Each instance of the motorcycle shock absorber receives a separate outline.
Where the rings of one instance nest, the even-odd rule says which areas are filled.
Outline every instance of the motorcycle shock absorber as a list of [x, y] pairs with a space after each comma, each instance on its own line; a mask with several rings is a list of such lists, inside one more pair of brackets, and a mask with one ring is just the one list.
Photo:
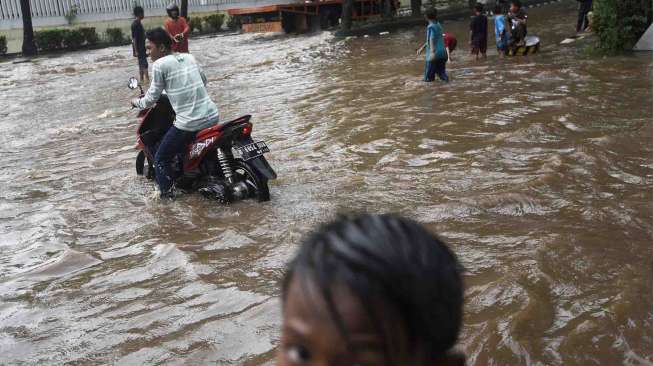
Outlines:
[[227, 183], [232, 184], [234, 183], [233, 175], [233, 171], [231, 166], [231, 162], [232, 158], [231, 152], [225, 153], [222, 148], [217, 148], [217, 155], [220, 166], [223, 174]]

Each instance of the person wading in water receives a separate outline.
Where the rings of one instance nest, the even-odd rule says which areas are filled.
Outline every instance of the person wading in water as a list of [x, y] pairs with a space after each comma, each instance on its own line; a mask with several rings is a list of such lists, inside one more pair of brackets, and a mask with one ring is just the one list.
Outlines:
[[172, 51], [180, 53], [189, 53], [188, 41], [188, 37], [190, 33], [190, 29], [185, 18], [180, 16], [179, 15], [179, 8], [175, 3], [171, 3], [166, 9], [169, 19], [166, 20], [164, 24], [166, 30], [173, 41], [172, 46]]

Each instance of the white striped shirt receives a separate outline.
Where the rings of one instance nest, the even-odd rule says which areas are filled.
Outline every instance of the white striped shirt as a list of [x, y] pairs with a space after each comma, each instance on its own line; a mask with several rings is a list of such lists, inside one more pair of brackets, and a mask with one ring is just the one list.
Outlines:
[[138, 101], [138, 108], [151, 108], [158, 100], [162, 92], [165, 91], [176, 114], [175, 127], [187, 131], [198, 131], [218, 123], [218, 109], [209, 96], [205, 87], [207, 80], [203, 72], [193, 56], [185, 53], [175, 53], [156, 60], [152, 67], [153, 71], [152, 82], [145, 96]]

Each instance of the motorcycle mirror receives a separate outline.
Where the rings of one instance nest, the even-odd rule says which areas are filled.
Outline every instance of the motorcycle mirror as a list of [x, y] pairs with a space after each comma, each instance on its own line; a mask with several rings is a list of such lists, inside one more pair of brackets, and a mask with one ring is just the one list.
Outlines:
[[129, 83], [128, 86], [130, 89], [134, 89], [138, 88], [139, 84], [138, 80], [134, 77], [132, 77], [129, 79]]

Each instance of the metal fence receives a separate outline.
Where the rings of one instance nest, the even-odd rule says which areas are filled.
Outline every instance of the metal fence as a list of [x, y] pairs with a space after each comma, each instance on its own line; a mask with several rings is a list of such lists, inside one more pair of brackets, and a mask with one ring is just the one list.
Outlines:
[[[134, 5], [140, 5], [144, 7], [147, 15], [158, 16], [165, 15], [165, 8], [172, 0], [30, 0], [33, 23], [35, 27], [50, 26], [59, 26], [68, 24], [67, 16], [80, 23], [89, 22], [103, 22], [130, 18]], [[306, 0], [188, 0], [189, 10], [196, 12], [214, 11], [240, 7], [261, 6], [281, 3], [302, 2]], [[0, 30], [22, 29], [22, 19], [20, 7], [20, 0], [0, 0]], [[471, 0], [422, 0], [424, 6], [454, 6], [466, 4]], [[402, 7], [410, 7], [410, 0], [401, 0]], [[495, 0], [483, 0], [489, 2]]]
[[[76, 23], [110, 22], [115, 20], [128, 19], [132, 17], [132, 10], [135, 5], [140, 5], [144, 7], [148, 16], [165, 16], [165, 6], [174, 0], [30, 0], [32, 16], [33, 27], [49, 27], [67, 25], [70, 18]], [[237, 7], [267, 5], [280, 1], [278, 0], [188, 0], [189, 12], [205, 12], [222, 11]], [[20, 7], [20, 0], [0, 0], [0, 30], [22, 29], [22, 17]], [[295, 0], [282, 0], [291, 2]]]
[[[162, 9], [171, 2], [169, 0], [30, 0], [32, 15], [33, 18], [48, 17], [62, 17], [73, 12], [78, 15], [91, 14], [105, 14], [131, 12], [134, 5], [138, 4], [142, 6], [146, 9]], [[7, 20], [21, 19], [20, 0], [0, 0], [0, 21]], [[230, 3], [230, 0], [188, 0], [189, 8], [194, 7], [218, 6]]]
[[[142, 6], [146, 9], [162, 9], [172, 1], [170, 0], [30, 0], [32, 16], [35, 19], [46, 17], [63, 17], [74, 12], [77, 15], [131, 13], [133, 7], [137, 4]], [[21, 19], [20, 0], [0, 0], [0, 21]], [[213, 6], [217, 9], [219, 6], [242, 2], [248, 2], [240, 0], [188, 0], [189, 8]], [[467, 3], [469, 0], [424, 0], [423, 3], [431, 3], [435, 5], [451, 5], [455, 3]]]

